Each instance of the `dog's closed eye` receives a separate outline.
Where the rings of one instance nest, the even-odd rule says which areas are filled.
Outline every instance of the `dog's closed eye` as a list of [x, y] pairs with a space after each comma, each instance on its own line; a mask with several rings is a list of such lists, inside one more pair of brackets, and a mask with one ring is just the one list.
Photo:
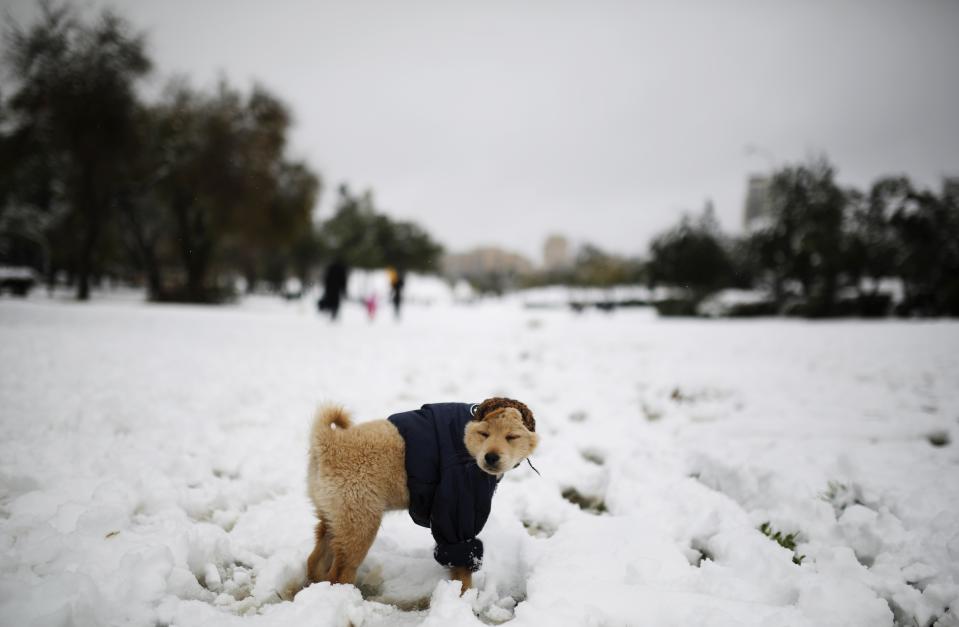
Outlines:
[[511, 441], [519, 438], [521, 436], [517, 435], [514, 435], [510, 434], [512, 435], [507, 435], [506, 438], [507, 441]]
[[487, 432], [478, 432], [478, 434], [484, 438], [488, 438], [489, 437], [489, 433]]

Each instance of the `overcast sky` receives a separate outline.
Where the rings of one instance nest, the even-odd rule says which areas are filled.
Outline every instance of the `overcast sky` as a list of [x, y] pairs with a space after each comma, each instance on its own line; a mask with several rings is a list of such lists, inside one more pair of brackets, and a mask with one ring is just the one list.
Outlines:
[[[747, 175], [825, 152], [838, 168], [841, 183], [864, 186], [881, 173], [907, 173], [919, 183], [938, 187], [942, 174], [959, 174], [959, 2], [952, 0], [745, 2], [414, 2], [250, 2], [235, 0], [84, 0], [79, 7], [112, 6], [146, 32], [159, 86], [173, 73], [186, 73], [198, 87], [212, 85], [220, 72], [241, 86], [257, 79], [285, 100], [295, 113], [292, 150], [319, 170], [327, 183], [320, 214], [328, 217], [336, 183], [347, 181], [356, 189], [373, 188], [380, 206], [394, 216], [418, 220], [454, 251], [481, 244], [498, 244], [540, 259], [543, 238], [554, 232], [627, 254], [643, 253], [650, 237], [711, 198], [725, 228], [739, 230]], [[23, 23], [36, 14], [34, 2], [13, 0], [10, 13]]]

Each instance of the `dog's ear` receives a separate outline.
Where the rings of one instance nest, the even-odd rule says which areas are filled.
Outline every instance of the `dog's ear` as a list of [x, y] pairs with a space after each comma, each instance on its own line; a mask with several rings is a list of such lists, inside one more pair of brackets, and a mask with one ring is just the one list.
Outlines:
[[523, 424], [531, 433], [535, 433], [535, 421], [532, 411], [523, 403], [513, 399], [502, 397], [495, 397], [484, 400], [477, 408], [476, 415], [476, 420], [484, 420], [487, 414], [497, 409], [510, 408], [516, 409], [520, 413]]

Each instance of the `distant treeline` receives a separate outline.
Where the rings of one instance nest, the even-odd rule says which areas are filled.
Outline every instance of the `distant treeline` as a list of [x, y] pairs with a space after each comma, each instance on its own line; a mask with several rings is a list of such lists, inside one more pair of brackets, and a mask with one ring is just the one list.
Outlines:
[[667, 313], [694, 314], [700, 301], [725, 288], [762, 290], [768, 297], [761, 302], [753, 301], [729, 312], [735, 315], [787, 314], [813, 317], [839, 315], [881, 316], [893, 313], [924, 316], [959, 315], [959, 186], [945, 183], [940, 193], [918, 188], [905, 176], [878, 178], [867, 192], [840, 186], [835, 179], [835, 170], [824, 158], [805, 164], [783, 167], [771, 175], [762, 205], [764, 210], [741, 237], [723, 235], [709, 204], [700, 216], [684, 216], [679, 224], [654, 238], [645, 259], [618, 257], [587, 246], [568, 269], [530, 277], [528, 284], [557, 283], [600, 286], [635, 283], [683, 288], [687, 296], [662, 305]]
[[[867, 192], [838, 186], [834, 169], [824, 159], [813, 163], [782, 168], [771, 177], [765, 202], [766, 212], [745, 237], [724, 237], [708, 212], [697, 219], [685, 219], [677, 226], [656, 238], [651, 245], [647, 280], [689, 287], [695, 299], [725, 287], [761, 288], [771, 296], [765, 312], [810, 316], [851, 315], [877, 316], [891, 313], [893, 295], [898, 296], [897, 313], [904, 315], [959, 315], [959, 189], [945, 185], [941, 193], [916, 188], [906, 177], [887, 177], [876, 180]], [[893, 294], [891, 283], [902, 293]]]
[[[333, 216], [318, 224], [313, 213], [324, 182], [306, 163], [289, 157], [287, 143], [292, 113], [262, 85], [245, 92], [223, 80], [212, 90], [195, 89], [182, 79], [173, 80], [155, 101], [144, 100], [139, 85], [152, 69], [143, 38], [125, 20], [108, 11], [86, 22], [71, 8], [42, 3], [40, 20], [28, 27], [8, 24], [3, 61], [10, 89], [0, 92], [0, 265], [31, 266], [51, 283], [63, 276], [83, 300], [99, 276], [146, 285], [151, 299], [211, 302], [226, 299], [241, 276], [249, 290], [263, 284], [277, 290], [289, 276], [309, 285], [320, 267], [334, 259], [365, 268], [391, 266], [410, 271], [438, 271], [442, 248], [417, 224], [392, 220], [376, 208], [371, 192], [357, 194], [340, 184]], [[600, 286], [635, 284], [678, 287], [687, 295], [663, 306], [675, 313], [694, 313], [705, 299], [726, 287], [759, 290], [767, 295], [732, 314], [883, 315], [895, 311], [904, 315], [959, 315], [959, 185], [949, 183], [939, 192], [917, 188], [905, 177], [881, 177], [865, 192], [838, 185], [833, 166], [823, 160], [780, 168], [769, 179], [760, 214], [742, 237], [723, 235], [710, 207], [656, 237], [644, 257], [625, 258], [586, 245], [569, 266], [521, 277], [510, 271], [470, 277], [480, 291], [549, 284]]]
[[260, 85], [245, 93], [222, 79], [214, 90], [197, 90], [182, 79], [173, 80], [158, 101], [146, 102], [140, 94], [139, 83], [152, 70], [143, 38], [123, 19], [108, 11], [86, 22], [72, 8], [43, 3], [39, 20], [28, 27], [7, 24], [4, 65], [14, 89], [0, 93], [0, 263], [33, 267], [51, 282], [64, 275], [80, 299], [88, 298], [92, 282], [103, 276], [146, 284], [151, 299], [208, 302], [224, 299], [237, 277], [244, 277], [250, 290], [263, 281], [277, 288], [287, 277], [297, 276], [306, 284], [317, 266], [336, 257], [363, 267], [393, 265], [408, 270], [430, 270], [437, 266], [441, 248], [416, 224], [391, 220], [376, 209], [370, 193], [354, 194], [341, 185], [334, 217], [315, 225], [312, 213], [324, 184], [306, 163], [288, 156], [287, 139], [292, 114], [280, 100]]

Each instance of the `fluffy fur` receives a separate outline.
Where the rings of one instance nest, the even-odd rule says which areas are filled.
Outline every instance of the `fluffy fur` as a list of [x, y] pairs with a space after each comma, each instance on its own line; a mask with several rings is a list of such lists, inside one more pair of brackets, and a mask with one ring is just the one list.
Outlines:
[[[405, 441], [393, 424], [384, 419], [353, 425], [349, 415], [341, 406], [326, 405], [320, 408], [315, 417], [311, 434], [308, 477], [308, 490], [318, 518], [315, 535], [315, 547], [307, 562], [307, 576], [313, 582], [353, 583], [359, 566], [370, 548], [386, 511], [407, 509], [409, 502], [405, 464]], [[478, 407], [475, 419], [467, 424], [464, 440], [467, 449], [482, 470], [497, 477], [522, 462], [535, 449], [537, 442], [532, 415], [526, 406], [510, 399], [489, 399]], [[471, 574], [468, 569], [452, 568], [451, 578], [460, 581], [464, 591], [471, 586]]]

